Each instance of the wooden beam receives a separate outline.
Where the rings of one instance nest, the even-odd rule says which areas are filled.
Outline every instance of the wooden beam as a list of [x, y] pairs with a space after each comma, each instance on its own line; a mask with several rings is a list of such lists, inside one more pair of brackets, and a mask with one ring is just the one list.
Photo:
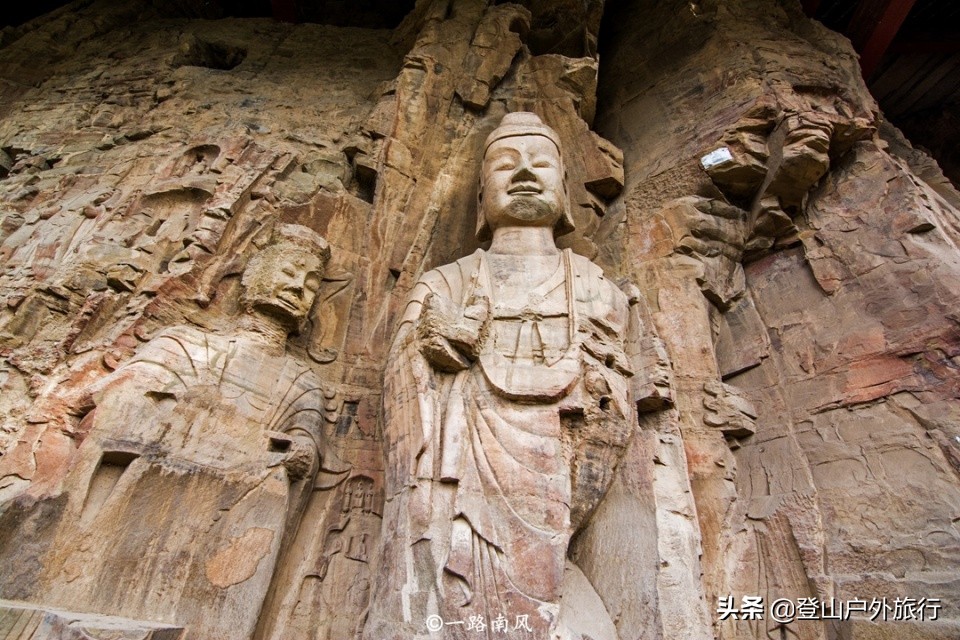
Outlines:
[[277, 20], [283, 22], [288, 22], [293, 23], [297, 21], [296, 0], [271, 0], [273, 17]]
[[924, 53], [928, 54], [941, 53], [947, 54], [960, 53], [960, 34], [938, 34], [924, 35], [910, 33], [912, 34], [901, 34], [889, 48], [889, 52], [898, 54], [917, 53]]
[[913, 6], [917, 0], [860, 0], [847, 29], [847, 33], [860, 55], [860, 64], [864, 78], [868, 80], [878, 67], [883, 57]]

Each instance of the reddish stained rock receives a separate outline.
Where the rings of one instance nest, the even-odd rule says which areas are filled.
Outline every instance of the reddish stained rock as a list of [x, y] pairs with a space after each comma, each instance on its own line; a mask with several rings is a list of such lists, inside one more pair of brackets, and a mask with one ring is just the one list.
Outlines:
[[[715, 622], [718, 597], [942, 597], [941, 624], [875, 627], [851, 621], [853, 636], [889, 633], [926, 640], [956, 636], [960, 628], [958, 431], [960, 267], [957, 193], [934, 164], [879, 118], [848, 42], [801, 15], [797, 2], [611, 3], [600, 34], [601, 3], [522, 3], [525, 8], [473, 0], [421, 3], [395, 32], [237, 19], [198, 22], [161, 17], [171, 3], [103, 3], [70, 7], [17, 30], [0, 50], [0, 73], [10, 89], [0, 96], [0, 371], [0, 497], [0, 540], [9, 591], [45, 606], [40, 569], [70, 497], [61, 491], [93, 424], [84, 390], [127, 363], [166, 329], [189, 326], [219, 336], [240, 314], [241, 273], [248, 258], [267, 249], [276, 222], [300, 224], [326, 236], [333, 254], [313, 312], [285, 348], [336, 393], [318, 400], [315, 421], [328, 443], [307, 500], [293, 507], [269, 595], [263, 600], [256, 640], [355, 638], [376, 585], [377, 542], [384, 505], [383, 407], [414, 400], [382, 386], [387, 354], [410, 291], [423, 274], [475, 251], [477, 173], [484, 139], [506, 111], [533, 110], [559, 132], [576, 230], [558, 242], [600, 265], [611, 282], [632, 281], [637, 320], [649, 338], [633, 356], [661, 396], [642, 406], [638, 432], [617, 470], [599, 463], [597, 474], [613, 473], [609, 491], [570, 545], [569, 555], [609, 613], [620, 638], [764, 638], [768, 629], [750, 621]], [[157, 462], [177, 467], [152, 479], [186, 505], [209, 499], [203, 466], [186, 468], [151, 450]], [[155, 389], [117, 429], [180, 429], [170, 390]], [[149, 596], [184, 576], [171, 575], [100, 586], [105, 601], [150, 613]], [[239, 589], [260, 549], [255, 540], [210, 564], [216, 580]], [[121, 448], [106, 457], [91, 505], [121, 489], [133, 464]], [[302, 475], [304, 459], [291, 439], [263, 436], [272, 464]], [[145, 539], [156, 533], [140, 515], [109, 527]], [[197, 543], [186, 539], [158, 556], [178, 568]], [[803, 640], [829, 636], [827, 625], [811, 621], [796, 629]], [[437, 498], [412, 510], [421, 520], [450, 505]], [[90, 559], [63, 565], [80, 582], [97, 562]], [[703, 156], [725, 147], [730, 159], [705, 168]], [[387, 531], [384, 554], [406, 540], [404, 531]], [[215, 52], [239, 52], [226, 70]], [[420, 555], [421, 566], [441, 567], [439, 559]], [[243, 528], [224, 537], [245, 541]], [[556, 562], [542, 573], [558, 579]], [[420, 440], [403, 443], [421, 455]], [[262, 371], [251, 363], [248, 383]], [[150, 421], [155, 408], [169, 419]]]

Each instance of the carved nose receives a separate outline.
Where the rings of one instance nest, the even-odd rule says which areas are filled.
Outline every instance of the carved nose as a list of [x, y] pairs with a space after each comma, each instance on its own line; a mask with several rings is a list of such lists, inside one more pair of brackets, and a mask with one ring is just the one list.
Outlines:
[[283, 288], [289, 292], [294, 293], [298, 297], [302, 297], [304, 290], [304, 283], [295, 281]]
[[536, 174], [525, 164], [519, 167], [512, 177], [512, 182], [517, 182], [536, 181], [537, 179]]

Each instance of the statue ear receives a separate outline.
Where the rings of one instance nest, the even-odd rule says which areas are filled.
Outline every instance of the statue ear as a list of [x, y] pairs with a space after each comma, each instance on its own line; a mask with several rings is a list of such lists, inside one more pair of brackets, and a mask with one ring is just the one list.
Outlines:
[[491, 240], [492, 234], [488, 224], [487, 224], [483, 210], [483, 189], [484, 185], [483, 178], [483, 172], [481, 168], [478, 184], [476, 214], [477, 218], [476, 235], [477, 242], [485, 242]]
[[572, 207], [570, 202], [570, 198], [568, 186], [568, 177], [566, 171], [564, 171], [563, 183], [564, 203], [564, 209], [563, 213], [555, 225], [554, 230], [554, 237], [557, 238], [561, 236], [574, 231], [576, 227], [572, 214]]
[[478, 222], [476, 234], [476, 238], [478, 242], [486, 242], [492, 240], [492, 234], [489, 226], [486, 222], [481, 209], [478, 212]]
[[336, 359], [339, 354], [337, 347], [342, 340], [342, 334], [345, 329], [346, 316], [349, 312], [349, 296], [345, 297], [341, 295], [355, 280], [354, 275], [344, 269], [328, 265], [308, 318], [309, 327], [305, 332], [307, 336], [307, 353], [315, 362], [326, 364]]

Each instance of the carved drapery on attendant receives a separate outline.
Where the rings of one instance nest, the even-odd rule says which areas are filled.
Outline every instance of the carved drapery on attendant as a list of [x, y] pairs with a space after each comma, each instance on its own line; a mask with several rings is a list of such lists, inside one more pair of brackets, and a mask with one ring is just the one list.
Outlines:
[[286, 352], [287, 333], [297, 330], [311, 308], [328, 252], [325, 242], [304, 228], [292, 226], [251, 261], [243, 277], [245, 313], [233, 331], [218, 334], [187, 326], [171, 327], [148, 342], [136, 355], [90, 389], [93, 408], [86, 418], [92, 424], [66, 482], [70, 500], [45, 568], [47, 593], [40, 594], [44, 602], [130, 618], [170, 623], [189, 629], [189, 637], [222, 640], [252, 637], [282, 549], [288, 544], [311, 493], [318, 470], [331, 464], [320, 433], [330, 397], [308, 365]]

